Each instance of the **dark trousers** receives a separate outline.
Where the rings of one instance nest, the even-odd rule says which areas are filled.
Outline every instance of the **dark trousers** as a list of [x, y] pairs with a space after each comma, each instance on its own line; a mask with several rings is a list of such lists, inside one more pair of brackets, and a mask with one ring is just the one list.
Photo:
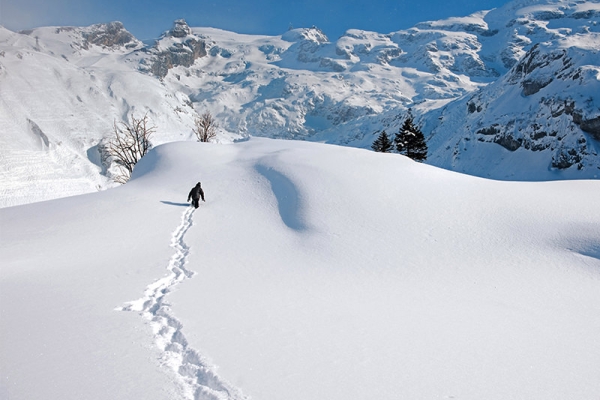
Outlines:
[[199, 198], [192, 198], [192, 205], [196, 208], [200, 207], [199, 206]]

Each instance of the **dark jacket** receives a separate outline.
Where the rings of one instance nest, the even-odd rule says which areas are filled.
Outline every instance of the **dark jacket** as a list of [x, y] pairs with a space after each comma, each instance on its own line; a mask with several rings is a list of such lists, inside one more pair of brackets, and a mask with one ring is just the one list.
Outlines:
[[204, 197], [204, 193], [200, 182], [198, 182], [194, 188], [192, 188], [188, 196], [188, 202], [191, 199], [198, 201], [201, 197], [202, 201], [205, 201]]

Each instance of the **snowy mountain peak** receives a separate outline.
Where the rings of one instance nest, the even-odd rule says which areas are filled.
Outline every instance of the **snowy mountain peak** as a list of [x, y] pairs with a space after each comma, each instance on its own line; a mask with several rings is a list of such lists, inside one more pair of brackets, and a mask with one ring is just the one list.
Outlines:
[[190, 28], [184, 19], [179, 19], [174, 22], [174, 26], [173, 27], [168, 33], [168, 35], [174, 37], [178, 38], [182, 38], [187, 36], [191, 34], [192, 32]]
[[162, 79], [167, 75], [169, 70], [178, 66], [191, 67], [198, 58], [206, 56], [206, 44], [204, 39], [193, 34], [192, 30], [182, 18], [175, 21], [172, 29], [164, 34], [156, 42], [152, 48], [144, 49], [143, 53], [151, 54], [152, 55], [148, 58], [141, 54], [140, 71], [149, 72]]
[[89, 44], [107, 48], [124, 47], [128, 49], [138, 47], [140, 43], [131, 33], [126, 30], [121, 22], [116, 21], [110, 23], [94, 25], [83, 31], [83, 35]]
[[282, 39], [288, 41], [292, 42], [307, 41], [314, 42], [320, 44], [329, 42], [329, 40], [325, 34], [317, 27], [313, 26], [312, 28], [305, 28], [289, 29], [286, 33], [282, 35]]

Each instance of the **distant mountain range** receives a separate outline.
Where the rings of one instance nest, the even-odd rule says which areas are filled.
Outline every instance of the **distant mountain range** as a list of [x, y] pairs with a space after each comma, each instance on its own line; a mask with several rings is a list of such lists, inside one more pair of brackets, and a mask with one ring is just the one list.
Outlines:
[[430, 153], [427, 163], [468, 174], [507, 180], [597, 179], [600, 175], [600, 1], [515, 0], [500, 8], [464, 17], [421, 23], [410, 29], [385, 34], [351, 29], [333, 42], [317, 28], [293, 29], [280, 36], [243, 35], [210, 28], [193, 28], [180, 19], [152, 45], [141, 43], [118, 22], [82, 27], [47, 27], [15, 33], [0, 27], [0, 198], [0, 206], [14, 205], [114, 186], [110, 179], [111, 169], [97, 148], [112, 132], [113, 123], [146, 114], [157, 128], [153, 144], [192, 139], [193, 120], [198, 114], [209, 110], [220, 124], [218, 142], [226, 143], [249, 135], [314, 141], [368, 148], [382, 130], [392, 134], [398, 130], [409, 109], [427, 137]]

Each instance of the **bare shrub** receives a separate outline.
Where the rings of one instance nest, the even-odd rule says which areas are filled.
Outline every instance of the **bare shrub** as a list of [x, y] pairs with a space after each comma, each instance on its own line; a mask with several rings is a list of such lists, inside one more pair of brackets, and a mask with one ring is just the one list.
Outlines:
[[193, 130], [197, 137], [199, 142], [209, 142], [216, 137], [216, 130], [219, 126], [218, 124], [211, 114], [207, 111], [200, 116], [195, 119], [195, 126]]
[[114, 123], [113, 130], [114, 134], [106, 146], [107, 151], [114, 162], [118, 165], [119, 173], [112, 179], [118, 183], [126, 183], [130, 178], [134, 167], [137, 163], [151, 148], [150, 138], [156, 129], [149, 121], [147, 114], [141, 118], [137, 118], [132, 115], [129, 122]]

